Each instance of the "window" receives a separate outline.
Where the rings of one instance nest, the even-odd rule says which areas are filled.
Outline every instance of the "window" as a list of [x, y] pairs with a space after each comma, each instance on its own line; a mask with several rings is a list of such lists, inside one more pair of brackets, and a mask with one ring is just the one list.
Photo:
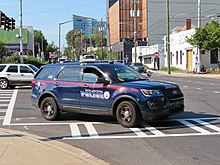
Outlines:
[[26, 66], [20, 66], [20, 73], [33, 73], [33, 71], [29, 68]]
[[79, 67], [66, 67], [62, 69], [62, 70], [57, 77], [58, 80], [73, 81], [78, 81], [79, 79]]
[[9, 66], [7, 70], [7, 72], [19, 73], [18, 72], [18, 66], [12, 66], [14, 65], [10, 66]]
[[183, 53], [181, 49], [180, 54], [180, 65], [182, 65], [182, 59]]
[[144, 58], [144, 64], [151, 64], [151, 57], [147, 57], [149, 58]]
[[45, 79], [49, 78], [49, 77], [55, 69], [55, 67], [49, 67], [45, 68], [41, 68], [37, 75], [34, 77], [41, 79]]
[[178, 51], [176, 51], [176, 65], [178, 65]]
[[211, 55], [210, 59], [211, 57], [211, 64], [217, 64], [218, 62], [218, 51], [216, 50], [212, 50], [210, 55]]
[[83, 81], [86, 82], [90, 82], [95, 83], [98, 77], [102, 77], [102, 75], [99, 71], [94, 68], [88, 68], [90, 67], [86, 68], [83, 70]]
[[0, 72], [2, 72], [6, 66], [7, 65], [0, 65]]

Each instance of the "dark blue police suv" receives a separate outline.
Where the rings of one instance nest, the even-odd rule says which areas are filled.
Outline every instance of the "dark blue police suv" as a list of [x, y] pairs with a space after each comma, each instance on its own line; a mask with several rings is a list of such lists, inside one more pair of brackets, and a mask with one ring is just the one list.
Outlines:
[[98, 114], [115, 116], [118, 122], [125, 127], [134, 127], [142, 120], [150, 120], [166, 118], [174, 114], [180, 113], [184, 111], [184, 97], [178, 85], [166, 82], [156, 81], [151, 81], [131, 68], [119, 63], [90, 63], [86, 64], [80, 63], [68, 63], [64, 64], [51, 64], [43, 66], [38, 72], [32, 82], [32, 93], [31, 97], [33, 105], [40, 109], [43, 117], [48, 120], [55, 120], [64, 112], [77, 112], [89, 114]]

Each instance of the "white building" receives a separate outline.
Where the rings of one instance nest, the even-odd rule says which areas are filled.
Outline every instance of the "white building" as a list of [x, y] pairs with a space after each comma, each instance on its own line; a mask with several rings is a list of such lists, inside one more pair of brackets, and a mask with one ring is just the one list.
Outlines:
[[[157, 45], [145, 46], [139, 46], [136, 48], [137, 52], [137, 55], [136, 62], [140, 62], [147, 66], [148, 67], [154, 69], [160, 69], [160, 68], [165, 66], [164, 61], [164, 45], [162, 44], [155, 44]], [[135, 49], [133, 46], [132, 51], [132, 58], [133, 56], [132, 62], [136, 61], [135, 60], [134, 58], [135, 56]]]
[[[203, 50], [202, 49], [201, 54], [199, 59], [198, 56], [197, 48], [187, 43], [186, 38], [191, 36], [195, 33], [195, 29], [191, 29], [191, 27], [185, 27], [176, 27], [170, 35], [170, 62], [171, 66], [173, 66], [179, 68], [183, 70], [186, 70], [190, 72], [192, 71], [196, 71], [196, 69], [198, 65], [202, 65], [206, 68], [217, 68], [218, 66], [218, 61], [220, 61], [219, 52], [207, 51]], [[166, 35], [164, 38], [164, 46], [165, 50], [167, 50], [166, 45], [167, 45], [166, 40]], [[167, 51], [165, 51], [165, 66], [167, 66]]]

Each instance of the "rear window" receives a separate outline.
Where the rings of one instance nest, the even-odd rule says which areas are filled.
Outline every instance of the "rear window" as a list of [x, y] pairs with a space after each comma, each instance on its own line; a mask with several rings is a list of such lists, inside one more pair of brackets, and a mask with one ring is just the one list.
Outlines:
[[2, 72], [6, 66], [7, 65], [0, 65], [0, 72]]
[[55, 71], [56, 68], [54, 67], [44, 67], [43, 69], [42, 67], [36, 75], [35, 78], [42, 79], [46, 79], [51, 78], [48, 76], [51, 76], [53, 71]]

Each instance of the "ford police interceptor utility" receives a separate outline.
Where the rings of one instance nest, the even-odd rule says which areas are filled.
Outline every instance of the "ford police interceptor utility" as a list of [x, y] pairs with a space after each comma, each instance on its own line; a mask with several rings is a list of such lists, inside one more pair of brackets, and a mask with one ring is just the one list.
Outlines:
[[43, 117], [48, 120], [55, 120], [64, 112], [77, 112], [89, 114], [95, 114], [110, 115], [114, 116], [121, 125], [125, 127], [134, 127], [142, 120], [150, 120], [166, 118], [174, 114], [180, 113], [184, 111], [184, 97], [178, 85], [166, 82], [155, 81], [151, 81], [131, 68], [119, 63], [91, 63], [85, 64], [75, 63], [69, 63], [67, 64], [51, 64], [43, 66], [38, 72], [32, 82], [32, 93], [31, 97], [33, 105], [39, 108]]

